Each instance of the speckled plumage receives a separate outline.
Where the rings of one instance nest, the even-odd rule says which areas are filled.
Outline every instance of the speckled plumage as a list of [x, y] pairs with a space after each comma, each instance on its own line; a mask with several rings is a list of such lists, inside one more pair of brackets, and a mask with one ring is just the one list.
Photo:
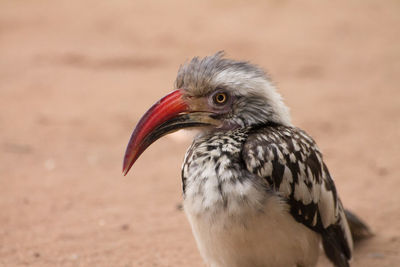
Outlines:
[[[333, 183], [323, 162], [321, 155], [312, 139], [302, 131], [292, 127], [271, 125], [256, 127], [241, 128], [231, 131], [218, 131], [199, 136], [188, 150], [183, 167], [182, 175], [184, 187], [184, 206], [192, 225], [201, 252], [210, 266], [314, 266], [319, 252], [319, 240], [321, 236], [327, 250], [332, 246], [338, 247], [343, 254], [341, 261], [346, 262], [351, 256], [352, 242], [341, 204], [337, 197]], [[226, 240], [216, 248], [217, 240]], [[213, 236], [208, 236], [212, 228]], [[246, 254], [246, 248], [251, 248]], [[224, 252], [212, 253], [220, 250]], [[274, 227], [265, 229], [266, 226]]]

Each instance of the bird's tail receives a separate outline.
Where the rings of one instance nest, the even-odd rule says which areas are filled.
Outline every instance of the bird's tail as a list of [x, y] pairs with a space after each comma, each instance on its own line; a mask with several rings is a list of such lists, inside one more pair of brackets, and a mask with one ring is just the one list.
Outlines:
[[364, 222], [353, 213], [346, 209], [344, 211], [351, 233], [353, 240], [355, 243], [359, 241], [370, 237], [374, 235], [373, 234], [369, 227], [367, 226], [365, 222]]
[[[352, 250], [353, 244], [352, 246], [351, 237], [356, 244], [356, 242], [369, 237], [373, 235], [368, 226], [364, 222], [351, 212], [347, 210], [341, 210], [340, 216], [341, 216], [337, 223], [333, 224], [326, 228], [322, 236], [322, 242], [325, 252], [327, 256], [336, 267], [349, 267], [349, 261], [351, 258]], [[345, 216], [348, 221], [344, 220], [343, 216]]]

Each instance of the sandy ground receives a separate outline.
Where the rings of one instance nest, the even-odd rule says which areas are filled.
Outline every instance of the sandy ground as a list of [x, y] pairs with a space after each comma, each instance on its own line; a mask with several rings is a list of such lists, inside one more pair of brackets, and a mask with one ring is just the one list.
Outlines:
[[[184, 214], [177, 207], [181, 201], [180, 164], [191, 137], [181, 134], [168, 136], [157, 142], [145, 152], [126, 178], [121, 175], [122, 157], [132, 130], [138, 119], [149, 106], [171, 89], [179, 64], [196, 55], [204, 56], [223, 49], [233, 58], [250, 60], [266, 68], [273, 77], [291, 110], [295, 124], [309, 132], [319, 143], [345, 205], [366, 220], [375, 233], [375, 237], [362, 243], [356, 250], [352, 266], [399, 266], [400, 234], [400, 141], [400, 3], [396, 1], [271, 1], [113, 1], [98, 1], [2, 0], [0, 6], [0, 266], [203, 266]], [[322, 256], [319, 266], [330, 266]]]

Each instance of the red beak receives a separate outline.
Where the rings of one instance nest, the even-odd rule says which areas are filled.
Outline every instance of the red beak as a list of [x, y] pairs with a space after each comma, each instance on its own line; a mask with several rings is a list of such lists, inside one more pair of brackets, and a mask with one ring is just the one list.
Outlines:
[[134, 163], [145, 150], [149, 146], [155, 141], [161, 137], [167, 134], [178, 130], [184, 128], [200, 126], [207, 126], [215, 124], [215, 120], [210, 117], [211, 113], [191, 111], [186, 101], [183, 97], [184, 92], [181, 88], [168, 94], [153, 105], [142, 117], [138, 123], [132, 134], [126, 149], [123, 165], [123, 174], [126, 175]]
[[164, 97], [154, 104], [141, 118], [132, 134], [126, 149], [123, 166], [123, 174], [126, 175], [134, 163], [142, 153], [154, 140], [148, 140], [148, 135], [155, 130], [158, 126], [179, 114], [188, 110], [188, 106], [182, 98], [182, 90], [175, 90]]

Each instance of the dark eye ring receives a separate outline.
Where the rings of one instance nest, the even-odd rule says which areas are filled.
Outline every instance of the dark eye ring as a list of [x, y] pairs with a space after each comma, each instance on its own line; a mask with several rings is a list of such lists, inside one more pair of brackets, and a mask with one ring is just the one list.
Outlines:
[[220, 105], [224, 104], [226, 103], [228, 99], [228, 95], [227, 94], [223, 92], [218, 92], [220, 93], [216, 93], [213, 98], [215, 104]]

